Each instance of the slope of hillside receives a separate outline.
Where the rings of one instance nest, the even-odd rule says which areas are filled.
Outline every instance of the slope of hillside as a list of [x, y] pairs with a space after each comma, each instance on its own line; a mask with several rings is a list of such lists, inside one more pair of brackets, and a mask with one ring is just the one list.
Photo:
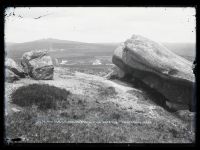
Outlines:
[[[191, 113], [188, 114], [189, 118], [183, 118], [167, 111], [163, 108], [152, 101], [151, 97], [147, 96], [144, 92], [125, 83], [116, 82], [108, 80], [103, 77], [77, 72], [62, 68], [55, 68], [54, 80], [44, 81], [39, 81], [26, 78], [15, 82], [16, 83], [6, 83], [5, 95], [6, 95], [6, 131], [7, 138], [14, 138], [19, 137], [23, 140], [20, 142], [38, 142], [69, 143], [73, 142], [77, 143], [81, 142], [82, 143], [92, 142], [99, 143], [151, 143], [190, 143], [195, 141], [194, 137], [193, 116]], [[22, 86], [28, 85], [33, 83], [40, 84], [47, 84], [66, 89], [72, 93], [72, 97], [69, 103], [68, 109], [52, 110], [47, 112], [43, 112], [34, 107], [30, 108], [16, 106], [12, 104], [10, 97], [12, 92]], [[43, 123], [39, 123], [42, 117], [44, 118]]]

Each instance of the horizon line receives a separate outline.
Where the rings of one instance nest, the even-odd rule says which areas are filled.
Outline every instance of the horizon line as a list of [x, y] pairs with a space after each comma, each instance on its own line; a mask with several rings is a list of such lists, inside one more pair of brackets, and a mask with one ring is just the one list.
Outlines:
[[[42, 38], [35, 40], [20, 42], [13, 42], [4, 40], [5, 43], [20, 44], [32, 42], [46, 40], [58, 40], [62, 41], [75, 42], [83, 43], [92, 44], [114, 44], [123, 43], [122, 41], [120, 42], [90, 42], [78, 41], [62, 39], [49, 37], [50, 38]], [[180, 42], [182, 41], [177, 42], [167, 41], [157, 41], [155, 42], [164, 43], [187, 43], [196, 44], [196, 40], [195, 42], [190, 41], [186, 41]]]

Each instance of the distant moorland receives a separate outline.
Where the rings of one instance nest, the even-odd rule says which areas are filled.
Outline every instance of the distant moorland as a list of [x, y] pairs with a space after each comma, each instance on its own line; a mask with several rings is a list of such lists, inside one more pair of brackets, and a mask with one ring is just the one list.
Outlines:
[[[23, 53], [31, 50], [40, 49], [46, 49], [50, 50], [50, 55], [51, 55], [53, 59], [58, 58], [63, 58], [85, 56], [85, 57], [90, 56], [112, 56], [115, 49], [120, 43], [87, 43], [71, 41], [54, 39], [49, 38], [49, 39], [36, 40], [36, 41], [21, 43], [6, 43], [5, 45], [5, 49], [9, 57], [10, 57], [17, 61], [20, 59]], [[193, 61], [195, 57], [195, 44], [193, 43], [163, 43], [164, 47], [165, 46], [172, 51], [181, 56], [191, 61]]]

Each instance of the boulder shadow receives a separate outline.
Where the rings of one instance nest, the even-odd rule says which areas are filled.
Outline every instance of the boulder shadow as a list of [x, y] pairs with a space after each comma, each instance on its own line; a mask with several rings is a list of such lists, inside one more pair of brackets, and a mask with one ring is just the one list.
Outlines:
[[162, 107], [166, 110], [170, 112], [174, 112], [177, 111], [177, 110], [170, 108], [166, 105], [166, 101], [168, 101], [168, 99], [162, 94], [156, 90], [152, 88], [144, 83], [139, 79], [138, 78], [134, 78], [131, 76], [127, 76], [124, 78], [119, 80], [123, 80], [121, 81], [125, 82], [130, 85], [134, 88], [135, 88], [144, 92], [146, 98], [147, 96], [149, 100], [150, 100], [157, 105], [161, 106]]

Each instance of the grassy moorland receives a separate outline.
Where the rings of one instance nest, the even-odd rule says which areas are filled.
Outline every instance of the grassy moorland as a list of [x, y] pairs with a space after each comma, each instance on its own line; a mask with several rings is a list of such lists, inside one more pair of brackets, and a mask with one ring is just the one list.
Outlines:
[[30, 79], [23, 79], [9, 86], [12, 87], [16, 85], [21, 85], [13, 91], [11, 95], [11, 104], [20, 107], [22, 111], [13, 112], [8, 114], [5, 119], [6, 126], [6, 136], [8, 139], [21, 138], [19, 142], [32, 143], [114, 143], [178, 143], [190, 143], [195, 141], [194, 137], [194, 133], [191, 129], [191, 121], [178, 118], [153, 102], [147, 96], [136, 89], [130, 87], [122, 86], [111, 81], [105, 80], [104, 78], [82, 73], [70, 73], [68, 74], [61, 69], [58, 74], [56, 70], [54, 80], [50, 81], [34, 81]]
[[[67, 41], [60, 41], [53, 39], [17, 44], [13, 44], [6, 47], [8, 51], [9, 56], [19, 63], [21, 57], [24, 52], [36, 49], [50, 49], [50, 55], [55, 63], [56, 58], [61, 62], [66, 59], [69, 63], [65, 65], [56, 65], [55, 69], [54, 80], [50, 81], [38, 81], [26, 78], [7, 85], [5, 95], [11, 98], [8, 102], [9, 113], [5, 116], [5, 122], [6, 136], [8, 139], [19, 138], [22, 140], [18, 142], [33, 143], [125, 143], [190, 143], [195, 141], [190, 112], [188, 116], [183, 114], [184, 119], [177, 116], [178, 112], [172, 113], [159, 106], [155, 101], [155, 97], [144, 92], [141, 88], [135, 87], [130, 87], [102, 78], [111, 71], [112, 65], [106, 65], [110, 62], [114, 50], [118, 44], [96, 44]], [[192, 60], [193, 55], [188, 54], [191, 52], [184, 53], [178, 45], [174, 50], [184, 57]], [[97, 59], [101, 60], [102, 65], [91, 65]], [[194, 52], [190, 44], [187, 48]], [[19, 108], [20, 111], [15, 111], [15, 108]], [[75, 63], [75, 65], [68, 65], [71, 63]]]

